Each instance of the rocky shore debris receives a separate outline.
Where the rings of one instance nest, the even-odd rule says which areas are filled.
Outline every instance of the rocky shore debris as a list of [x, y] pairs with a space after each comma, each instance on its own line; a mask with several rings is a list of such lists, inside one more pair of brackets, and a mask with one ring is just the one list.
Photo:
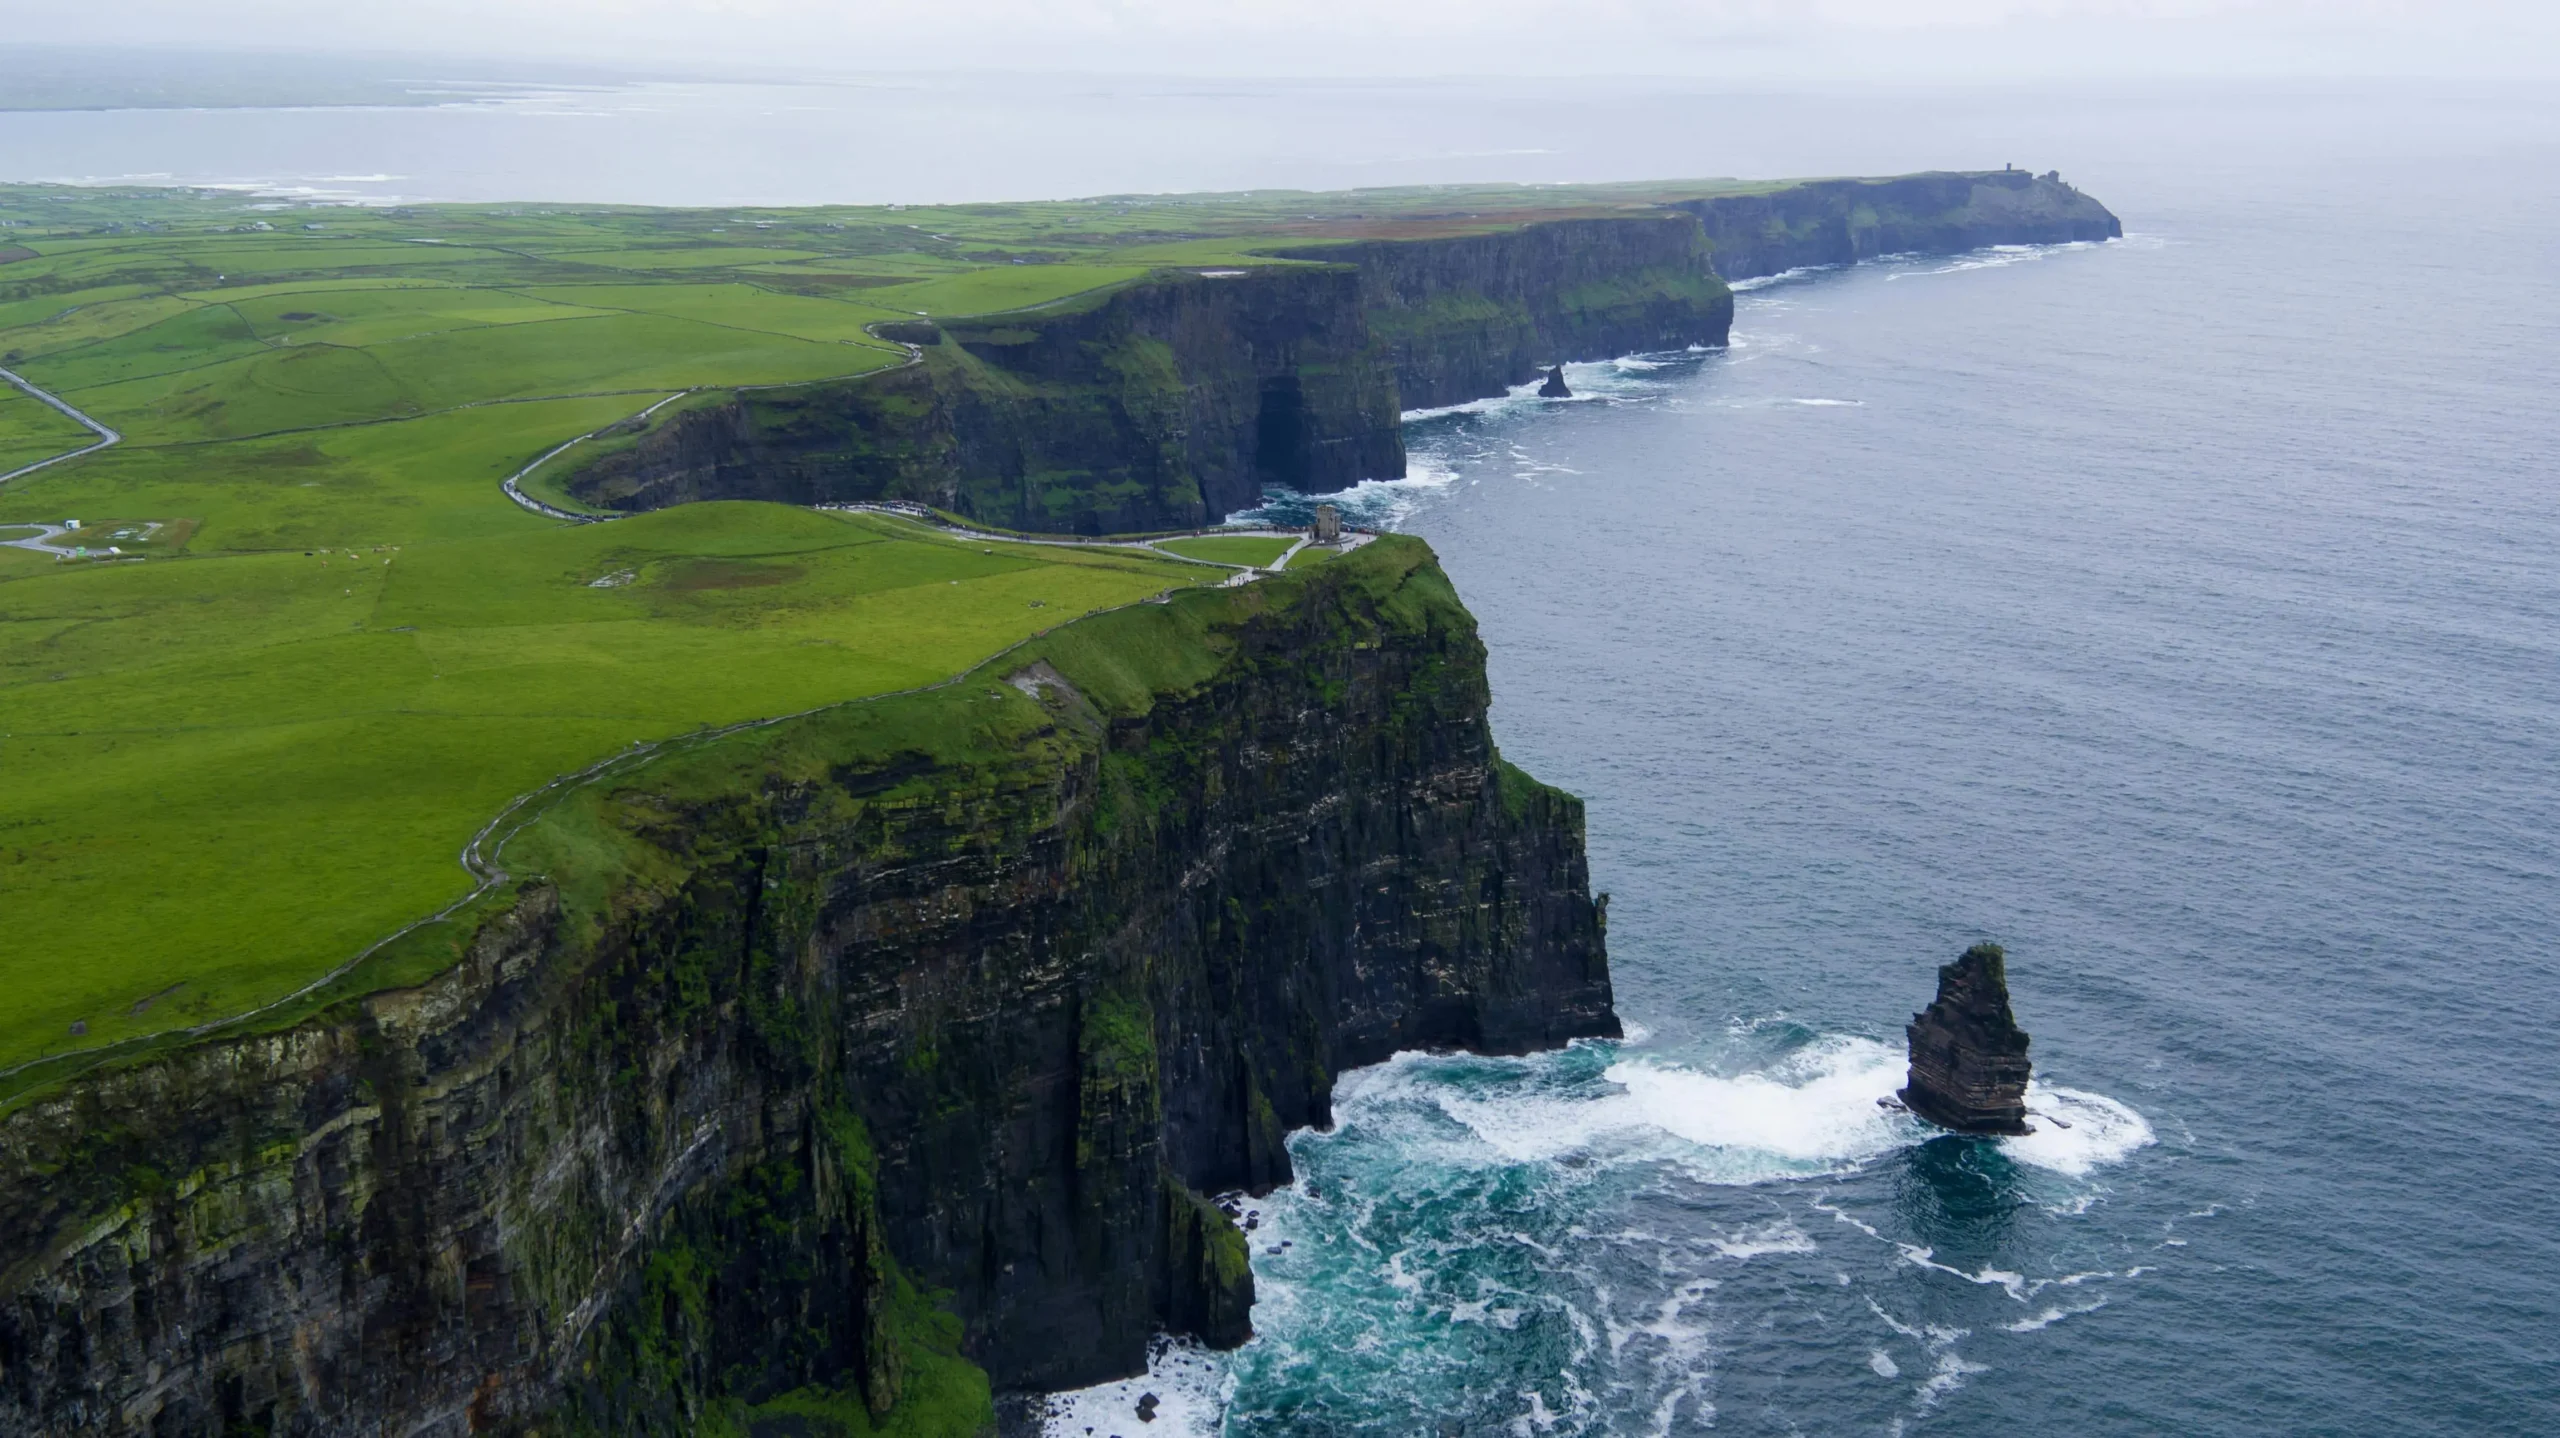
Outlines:
[[1565, 379], [1562, 367], [1559, 365], [1552, 368], [1538, 391], [1540, 398], [1572, 398], [1572, 393]]
[[1961, 1133], [2020, 1135], [2031, 1133], [2024, 1100], [2031, 1070], [2028, 1035], [2014, 1021], [2006, 987], [2004, 950], [1985, 941], [1971, 946], [1954, 962], [1940, 967], [1938, 995], [1908, 1026], [1909, 1066], [1907, 1086], [1897, 1096], [1910, 1112], [1934, 1124]]

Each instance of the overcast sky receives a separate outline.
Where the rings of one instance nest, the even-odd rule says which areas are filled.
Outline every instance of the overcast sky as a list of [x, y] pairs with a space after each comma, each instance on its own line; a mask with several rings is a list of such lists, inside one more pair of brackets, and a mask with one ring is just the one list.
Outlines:
[[1104, 70], [1246, 75], [1661, 74], [1786, 83], [1825, 77], [1945, 80], [2142, 75], [2560, 75], [2560, 0], [1728, 0], [396, 0], [396, 4], [341, 0], [0, 0], [0, 35], [17, 41], [381, 50], [535, 58], [564, 57], [682, 69], [711, 64], [841, 73], [909, 69]]

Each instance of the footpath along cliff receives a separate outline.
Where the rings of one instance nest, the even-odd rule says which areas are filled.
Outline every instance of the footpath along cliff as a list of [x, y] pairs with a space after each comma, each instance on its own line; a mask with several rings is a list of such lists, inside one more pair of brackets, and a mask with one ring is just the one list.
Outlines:
[[944, 689], [836, 709], [710, 743], [578, 794], [509, 851], [519, 887], [423, 986], [354, 999], [287, 1031], [230, 1040], [74, 1081], [0, 1117], [0, 1432], [213, 1435], [849, 1433], [979, 1431], [996, 1391], [1070, 1386], [1135, 1371], [1159, 1328], [1232, 1345], [1250, 1332], [1251, 1276], [1241, 1235], [1206, 1196], [1285, 1182], [1289, 1130], [1326, 1121], [1335, 1074], [1413, 1046], [1517, 1052], [1618, 1031], [1576, 802], [1502, 762], [1489, 739], [1483, 655], [1473, 624], [1422, 544], [1389, 537], [1315, 569], [1080, 620]]
[[1176, 270], [1032, 311], [898, 326], [883, 333], [918, 344], [920, 364], [852, 381], [701, 396], [663, 412], [650, 426], [580, 453], [565, 486], [588, 504], [631, 511], [708, 498], [767, 498], [803, 503], [903, 498], [1023, 530], [1100, 533], [1206, 525], [1257, 503], [1267, 484], [1322, 494], [1406, 472], [1398, 414], [1500, 394], [1560, 363], [1727, 343], [1734, 308], [1728, 281], [1900, 252], [1952, 252], [1986, 245], [2104, 239], [2121, 233], [2114, 215], [2056, 179], [2008, 171], [1815, 182], [1459, 233], [1278, 245], [1265, 253], [1293, 264], [1213, 271]]

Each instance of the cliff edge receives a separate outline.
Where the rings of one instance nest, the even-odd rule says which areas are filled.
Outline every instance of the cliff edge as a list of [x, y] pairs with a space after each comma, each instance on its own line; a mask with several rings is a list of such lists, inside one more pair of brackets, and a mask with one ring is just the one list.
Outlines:
[[1763, 277], [1793, 269], [1848, 264], [1889, 254], [1944, 254], [1991, 246], [2092, 242], [2122, 237], [2121, 221], [2102, 204], [2063, 181], [2059, 175], [2006, 171], [1936, 172], [1890, 178], [1817, 180], [1765, 191], [1676, 202], [1674, 207], [1698, 217], [1712, 246], [1715, 271], [1728, 282]]
[[1471, 620], [1421, 543], [1390, 537], [1314, 569], [1097, 616], [1061, 628], [948, 685], [729, 735], [571, 794], [507, 851], [522, 880], [492, 916], [448, 937], [455, 962], [424, 985], [345, 1001], [308, 1022], [79, 1078], [0, 1119], [0, 1431], [129, 1434], [767, 1433], [791, 1415], [839, 1414], [844, 1431], [974, 1432], [989, 1420], [989, 1390], [1064, 1387], [1136, 1371], [1159, 1328], [1232, 1345], [1248, 1334], [1252, 1282], [1241, 1236], [1205, 1195], [1286, 1181], [1288, 1130], [1326, 1122], [1335, 1074], [1411, 1046], [1514, 1052], [1615, 1032], [1600, 913], [1587, 889], [1580, 804], [1503, 763], [1490, 742], [1482, 651]]

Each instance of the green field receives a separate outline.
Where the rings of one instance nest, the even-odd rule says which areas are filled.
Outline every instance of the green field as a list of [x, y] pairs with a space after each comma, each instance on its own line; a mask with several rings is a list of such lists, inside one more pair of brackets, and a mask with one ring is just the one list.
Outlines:
[[[0, 352], [10, 369], [126, 434], [123, 444], [0, 487], [0, 521], [82, 519], [82, 539], [148, 557], [106, 565], [0, 548], [0, 886], [11, 921], [0, 937], [0, 1067], [204, 1023], [272, 1003], [473, 888], [456, 853], [512, 797], [641, 742], [942, 681], [1038, 630], [1218, 574], [1140, 553], [962, 542], [906, 521], [744, 504], [701, 505], [599, 525], [562, 524], [515, 506], [498, 484], [539, 453], [690, 390], [835, 378], [904, 363], [906, 351], [865, 331], [925, 306], [869, 302], [883, 292], [920, 296], [949, 313], [1043, 301], [1146, 273], [1144, 267], [1015, 266], [909, 255], [865, 283], [772, 281], [762, 267], [828, 259], [828, 248], [688, 234], [698, 216], [611, 216], [531, 225], [491, 212], [320, 212], [318, 232], [261, 220], [238, 201], [163, 195], [148, 203], [73, 196], [73, 216], [39, 190], [0, 190], [10, 245], [35, 254], [0, 266]], [[0, 388], [0, 472], [86, 445], [91, 433], [16, 388]]]
[[96, 437], [74, 421], [5, 382], [0, 382], [0, 474], [12, 472], [20, 467], [90, 443]]
[[1262, 567], [1272, 564], [1295, 543], [1294, 539], [1259, 536], [1210, 536], [1159, 541], [1156, 547], [1175, 554], [1219, 564]]
[[[739, 388], [857, 377], [910, 362], [868, 326], [1033, 309], [1135, 281], [1162, 268], [1286, 263], [1260, 251], [1369, 236], [1462, 233], [1733, 187], [1708, 185], [1111, 198], [1023, 205], [717, 210], [496, 206], [371, 209], [281, 204], [232, 194], [0, 185], [0, 364], [123, 433], [123, 443], [0, 485], [0, 522], [72, 519], [139, 558], [101, 564], [0, 547], [0, 993], [0, 1080], [28, 1060], [191, 1027], [269, 1005], [472, 889], [457, 851], [515, 796], [643, 742], [940, 681], [1061, 620], [1227, 575], [1172, 554], [1236, 565], [1275, 562], [1285, 541], [1226, 536], [1168, 542], [1168, 555], [963, 542], [902, 521], [742, 504], [692, 506], [598, 525], [560, 522], [511, 503], [500, 482], [552, 449], [671, 400], [659, 422]], [[90, 433], [17, 389], [0, 386], [0, 473], [88, 444]], [[526, 491], [571, 510], [538, 471]]]

